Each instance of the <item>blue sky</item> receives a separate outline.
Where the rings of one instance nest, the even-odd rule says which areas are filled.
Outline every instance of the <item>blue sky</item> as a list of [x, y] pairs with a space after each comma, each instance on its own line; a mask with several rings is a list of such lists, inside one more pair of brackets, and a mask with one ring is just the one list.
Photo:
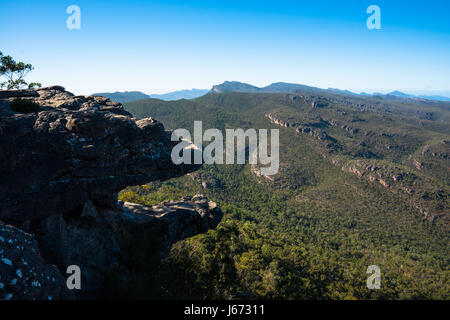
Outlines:
[[[360, 1], [283, 1], [204, 0], [184, 1], [77, 1], [46, 1], [0, 0], [0, 51], [22, 61], [32, 63], [36, 70], [27, 78], [47, 85], [60, 84], [76, 94], [87, 94], [103, 91], [139, 90], [148, 93], [159, 93], [182, 89], [209, 88], [226, 80], [235, 80], [262, 86], [279, 81], [368, 92], [398, 90], [414, 93], [436, 93], [450, 96], [450, 1]], [[66, 29], [66, 8], [73, 3], [81, 8], [81, 30]], [[381, 30], [367, 30], [367, 7], [374, 4], [381, 8]]]

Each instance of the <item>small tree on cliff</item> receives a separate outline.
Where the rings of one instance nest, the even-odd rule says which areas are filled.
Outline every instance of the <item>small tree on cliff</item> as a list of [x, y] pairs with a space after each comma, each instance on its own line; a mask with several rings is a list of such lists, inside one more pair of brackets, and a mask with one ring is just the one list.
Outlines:
[[39, 83], [32, 82], [28, 84], [24, 79], [26, 75], [34, 69], [31, 64], [26, 64], [22, 62], [17, 62], [10, 56], [4, 56], [0, 50], [0, 78], [4, 78], [6, 81], [0, 83], [0, 88], [15, 89], [20, 89], [26, 86], [29, 88], [41, 87], [41, 84]]

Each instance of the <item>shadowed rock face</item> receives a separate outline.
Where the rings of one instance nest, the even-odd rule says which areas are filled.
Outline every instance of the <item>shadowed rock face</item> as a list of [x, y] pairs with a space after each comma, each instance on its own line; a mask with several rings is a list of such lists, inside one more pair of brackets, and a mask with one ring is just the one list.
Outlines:
[[[34, 226], [33, 231], [42, 249], [42, 253], [46, 258], [47, 262], [61, 266], [77, 265], [81, 267], [83, 288], [82, 292], [76, 292], [81, 298], [93, 298], [101, 296], [101, 288], [104, 275], [107, 270], [112, 267], [122, 269], [126, 275], [128, 262], [123, 260], [123, 251], [130, 247], [151, 247], [152, 253], [163, 258], [167, 256], [172, 245], [177, 242], [215, 228], [223, 218], [223, 213], [214, 203], [209, 201], [202, 194], [192, 197], [188, 197], [175, 201], [169, 201], [153, 206], [147, 206], [130, 203], [119, 203], [116, 209], [108, 209], [96, 208], [90, 201], [85, 204], [79, 216], [66, 219], [60, 215], [54, 215], [40, 221]], [[153, 242], [150, 246], [146, 243], [140, 243], [141, 239]]]
[[[171, 151], [176, 142], [170, 141], [170, 135], [158, 121], [150, 118], [137, 121], [118, 104], [102, 97], [75, 96], [57, 86], [36, 90], [0, 91], [0, 202], [0, 299], [34, 299], [101, 298], [105, 272], [111, 268], [118, 268], [126, 275], [129, 264], [123, 252], [128, 246], [147, 248], [148, 244], [137, 243], [138, 239], [152, 239], [151, 249], [162, 258], [167, 255], [173, 243], [217, 227], [223, 216], [221, 209], [201, 195], [163, 203], [157, 206], [145, 206], [117, 201], [117, 192], [127, 186], [179, 176], [198, 169], [200, 165], [174, 165], [171, 160]], [[10, 102], [17, 97], [25, 97], [41, 105], [41, 112], [26, 114], [16, 113], [10, 107]], [[64, 276], [69, 265], [79, 265], [82, 275], [82, 290], [75, 292], [67, 290]]]
[[19, 229], [11, 226], [0, 225], [0, 299], [10, 300], [13, 299], [30, 299], [34, 298], [43, 300], [64, 299], [73, 298], [73, 294], [64, 287], [65, 280], [59, 271], [56, 266], [47, 264], [41, 257], [37, 242], [30, 234], [26, 233]]
[[114, 194], [127, 186], [141, 184], [154, 180], [162, 180], [181, 175], [194, 170], [199, 167], [194, 165], [173, 165], [170, 156], [174, 142], [170, 142], [170, 135], [159, 122], [150, 118], [136, 121], [120, 105], [102, 97], [92, 97], [74, 96], [59, 87], [36, 90], [40, 97], [30, 98], [41, 105], [43, 112], [28, 114], [16, 114], [9, 109], [7, 100], [0, 104], [0, 175], [2, 179], [0, 186], [0, 219], [7, 220], [24, 221], [56, 214], [69, 214], [89, 200], [103, 207], [114, 207], [115, 201]]

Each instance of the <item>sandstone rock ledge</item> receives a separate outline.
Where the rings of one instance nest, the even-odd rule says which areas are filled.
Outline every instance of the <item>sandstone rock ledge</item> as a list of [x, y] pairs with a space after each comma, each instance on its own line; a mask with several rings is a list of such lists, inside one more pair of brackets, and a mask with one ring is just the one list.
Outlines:
[[[170, 142], [170, 135], [158, 121], [150, 118], [137, 121], [119, 104], [102, 97], [75, 96], [58, 86], [35, 90], [0, 91], [0, 195], [0, 299], [46, 299], [97, 298], [106, 269], [116, 266], [127, 268], [120, 258], [122, 249], [141, 235], [152, 235], [157, 250], [162, 258], [167, 255], [173, 243], [215, 228], [224, 216], [218, 207], [201, 195], [162, 203], [156, 206], [145, 206], [117, 201], [117, 192], [130, 185], [142, 184], [155, 180], [163, 180], [189, 173], [198, 169], [199, 165], [173, 165], [170, 156], [172, 148], [177, 142]], [[14, 112], [10, 107], [10, 102], [17, 97], [24, 97], [39, 103], [42, 107], [39, 113], [22, 114]], [[75, 292], [66, 289], [66, 268], [70, 265], [79, 265], [82, 271], [82, 290]]]

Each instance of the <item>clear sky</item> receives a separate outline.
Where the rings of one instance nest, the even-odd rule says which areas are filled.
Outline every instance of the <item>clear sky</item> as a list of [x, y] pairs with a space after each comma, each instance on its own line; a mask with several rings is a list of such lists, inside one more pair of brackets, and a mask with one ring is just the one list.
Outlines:
[[[226, 80], [234, 80], [262, 86], [279, 81], [368, 92], [396, 90], [421, 93], [430, 92], [450, 95], [450, 1], [357, 0], [337, 1], [288, 1], [202, 0], [180, 1], [98, 1], [94, 0], [48, 1], [0, 0], [0, 51], [22, 61], [32, 63], [36, 69], [27, 79], [41, 82], [44, 86], [58, 84], [77, 94], [89, 94], [94, 92], [136, 90], [148, 93], [159, 93], [182, 89], [209, 88]], [[374, 4], [381, 8], [381, 30], [370, 30], [366, 27], [367, 7]], [[66, 8], [73, 3], [81, 8], [81, 30], [68, 30]]]

